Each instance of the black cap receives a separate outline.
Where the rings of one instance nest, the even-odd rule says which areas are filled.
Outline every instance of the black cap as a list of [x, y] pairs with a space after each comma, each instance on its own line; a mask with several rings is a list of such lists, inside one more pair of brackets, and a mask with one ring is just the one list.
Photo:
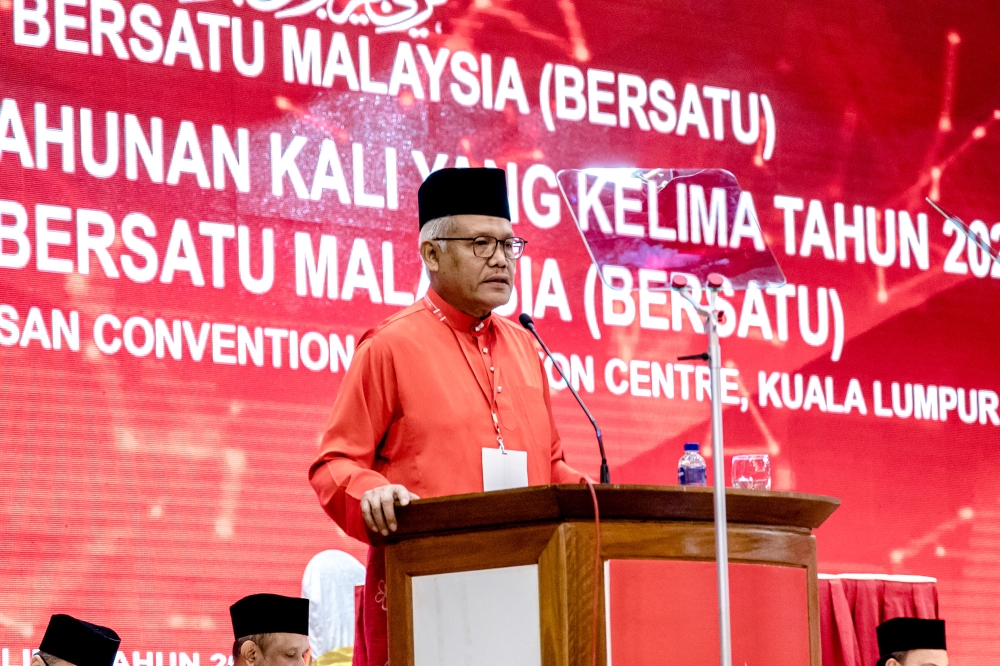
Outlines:
[[276, 633], [293, 633], [309, 636], [309, 599], [262, 593], [248, 596], [238, 601], [230, 607], [234, 636], [237, 639], [257, 634]]
[[945, 631], [945, 620], [909, 618], [894, 618], [883, 623], [876, 628], [880, 656], [877, 666], [884, 666], [885, 662], [895, 653], [921, 649], [929, 649], [946, 650]]
[[508, 198], [505, 172], [498, 168], [444, 168], [430, 174], [418, 189], [419, 220], [421, 229], [429, 220], [452, 215], [473, 214], [511, 219]]
[[40, 651], [78, 666], [113, 666], [121, 640], [117, 633], [108, 628], [79, 620], [65, 614], [56, 614], [51, 617], [45, 633], [39, 646]]

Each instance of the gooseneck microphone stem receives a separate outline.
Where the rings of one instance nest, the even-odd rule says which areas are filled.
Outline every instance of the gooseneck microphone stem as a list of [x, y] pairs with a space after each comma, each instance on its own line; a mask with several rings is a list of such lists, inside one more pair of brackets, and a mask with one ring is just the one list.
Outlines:
[[519, 323], [526, 329], [531, 332], [555, 367], [594, 428], [601, 458], [600, 477], [600, 484], [610, 484], [610, 475], [605, 453], [601, 429], [573, 386], [558, 362], [554, 358], [551, 352], [536, 330], [531, 316], [526, 313], [522, 313], [519, 318]]

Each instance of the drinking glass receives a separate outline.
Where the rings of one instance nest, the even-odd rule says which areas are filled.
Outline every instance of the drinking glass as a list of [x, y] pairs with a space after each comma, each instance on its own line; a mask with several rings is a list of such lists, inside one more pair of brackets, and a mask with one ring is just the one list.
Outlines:
[[767, 490], [771, 489], [771, 477], [769, 456], [765, 454], [753, 454], [751, 455], [738, 455], [733, 457], [732, 464], [732, 488]]

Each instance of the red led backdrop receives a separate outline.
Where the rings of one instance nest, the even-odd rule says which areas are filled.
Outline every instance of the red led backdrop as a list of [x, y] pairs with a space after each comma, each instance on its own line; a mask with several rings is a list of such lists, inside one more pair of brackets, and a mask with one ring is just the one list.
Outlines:
[[[292, 0], [133, 3], [129, 0], [0, 0], [0, 643], [10, 664], [38, 642], [50, 612], [67, 611], [118, 628], [130, 666], [146, 666], [146, 652], [216, 663], [229, 651], [227, 605], [253, 590], [297, 593], [307, 560], [324, 548], [364, 552], [323, 516], [305, 476], [354, 345], [366, 329], [411, 301], [419, 289], [415, 189], [430, 168], [490, 162], [508, 168], [518, 234], [530, 240], [509, 314], [530, 311], [602, 424], [615, 481], [673, 484], [683, 441], [709, 442], [704, 370], [674, 360], [705, 346], [684, 306], [648, 288], [657, 276], [616, 274], [631, 296], [587, 280], [589, 261], [556, 186], [555, 171], [592, 166], [721, 167], [736, 174], [791, 286], [733, 295], [724, 345], [732, 403], [726, 414], [728, 453], [770, 452], [776, 489], [839, 495], [844, 505], [818, 534], [821, 571], [936, 575], [955, 663], [974, 663], [999, 648], [996, 558], [1000, 555], [997, 314], [1000, 272], [921, 203], [930, 194], [1000, 243], [998, 14], [991, 2], [712, 3]], [[570, 463], [596, 476], [597, 458], [590, 429], [564, 390], [552, 399]], [[689, 213], [698, 225], [712, 222], [712, 193], [691, 191]]]

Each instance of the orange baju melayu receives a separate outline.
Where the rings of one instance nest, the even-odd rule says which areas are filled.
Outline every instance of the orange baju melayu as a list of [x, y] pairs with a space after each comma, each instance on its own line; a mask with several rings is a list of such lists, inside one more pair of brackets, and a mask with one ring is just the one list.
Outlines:
[[[431, 290], [422, 300], [390, 317], [363, 336], [341, 386], [315, 462], [310, 469], [310, 480], [326, 512], [352, 537], [368, 542], [369, 532], [359, 508], [364, 492], [390, 483], [401, 484], [421, 498], [483, 491], [482, 448], [497, 448], [499, 435], [506, 449], [527, 452], [528, 485], [583, 482], [583, 476], [565, 464], [560, 440], [552, 417], [547, 378], [532, 335], [517, 325], [493, 314], [480, 321], [452, 307]], [[370, 552], [364, 602], [363, 633], [356, 636], [355, 662], [381, 666], [387, 662], [385, 605], [384, 552], [374, 547]]]

